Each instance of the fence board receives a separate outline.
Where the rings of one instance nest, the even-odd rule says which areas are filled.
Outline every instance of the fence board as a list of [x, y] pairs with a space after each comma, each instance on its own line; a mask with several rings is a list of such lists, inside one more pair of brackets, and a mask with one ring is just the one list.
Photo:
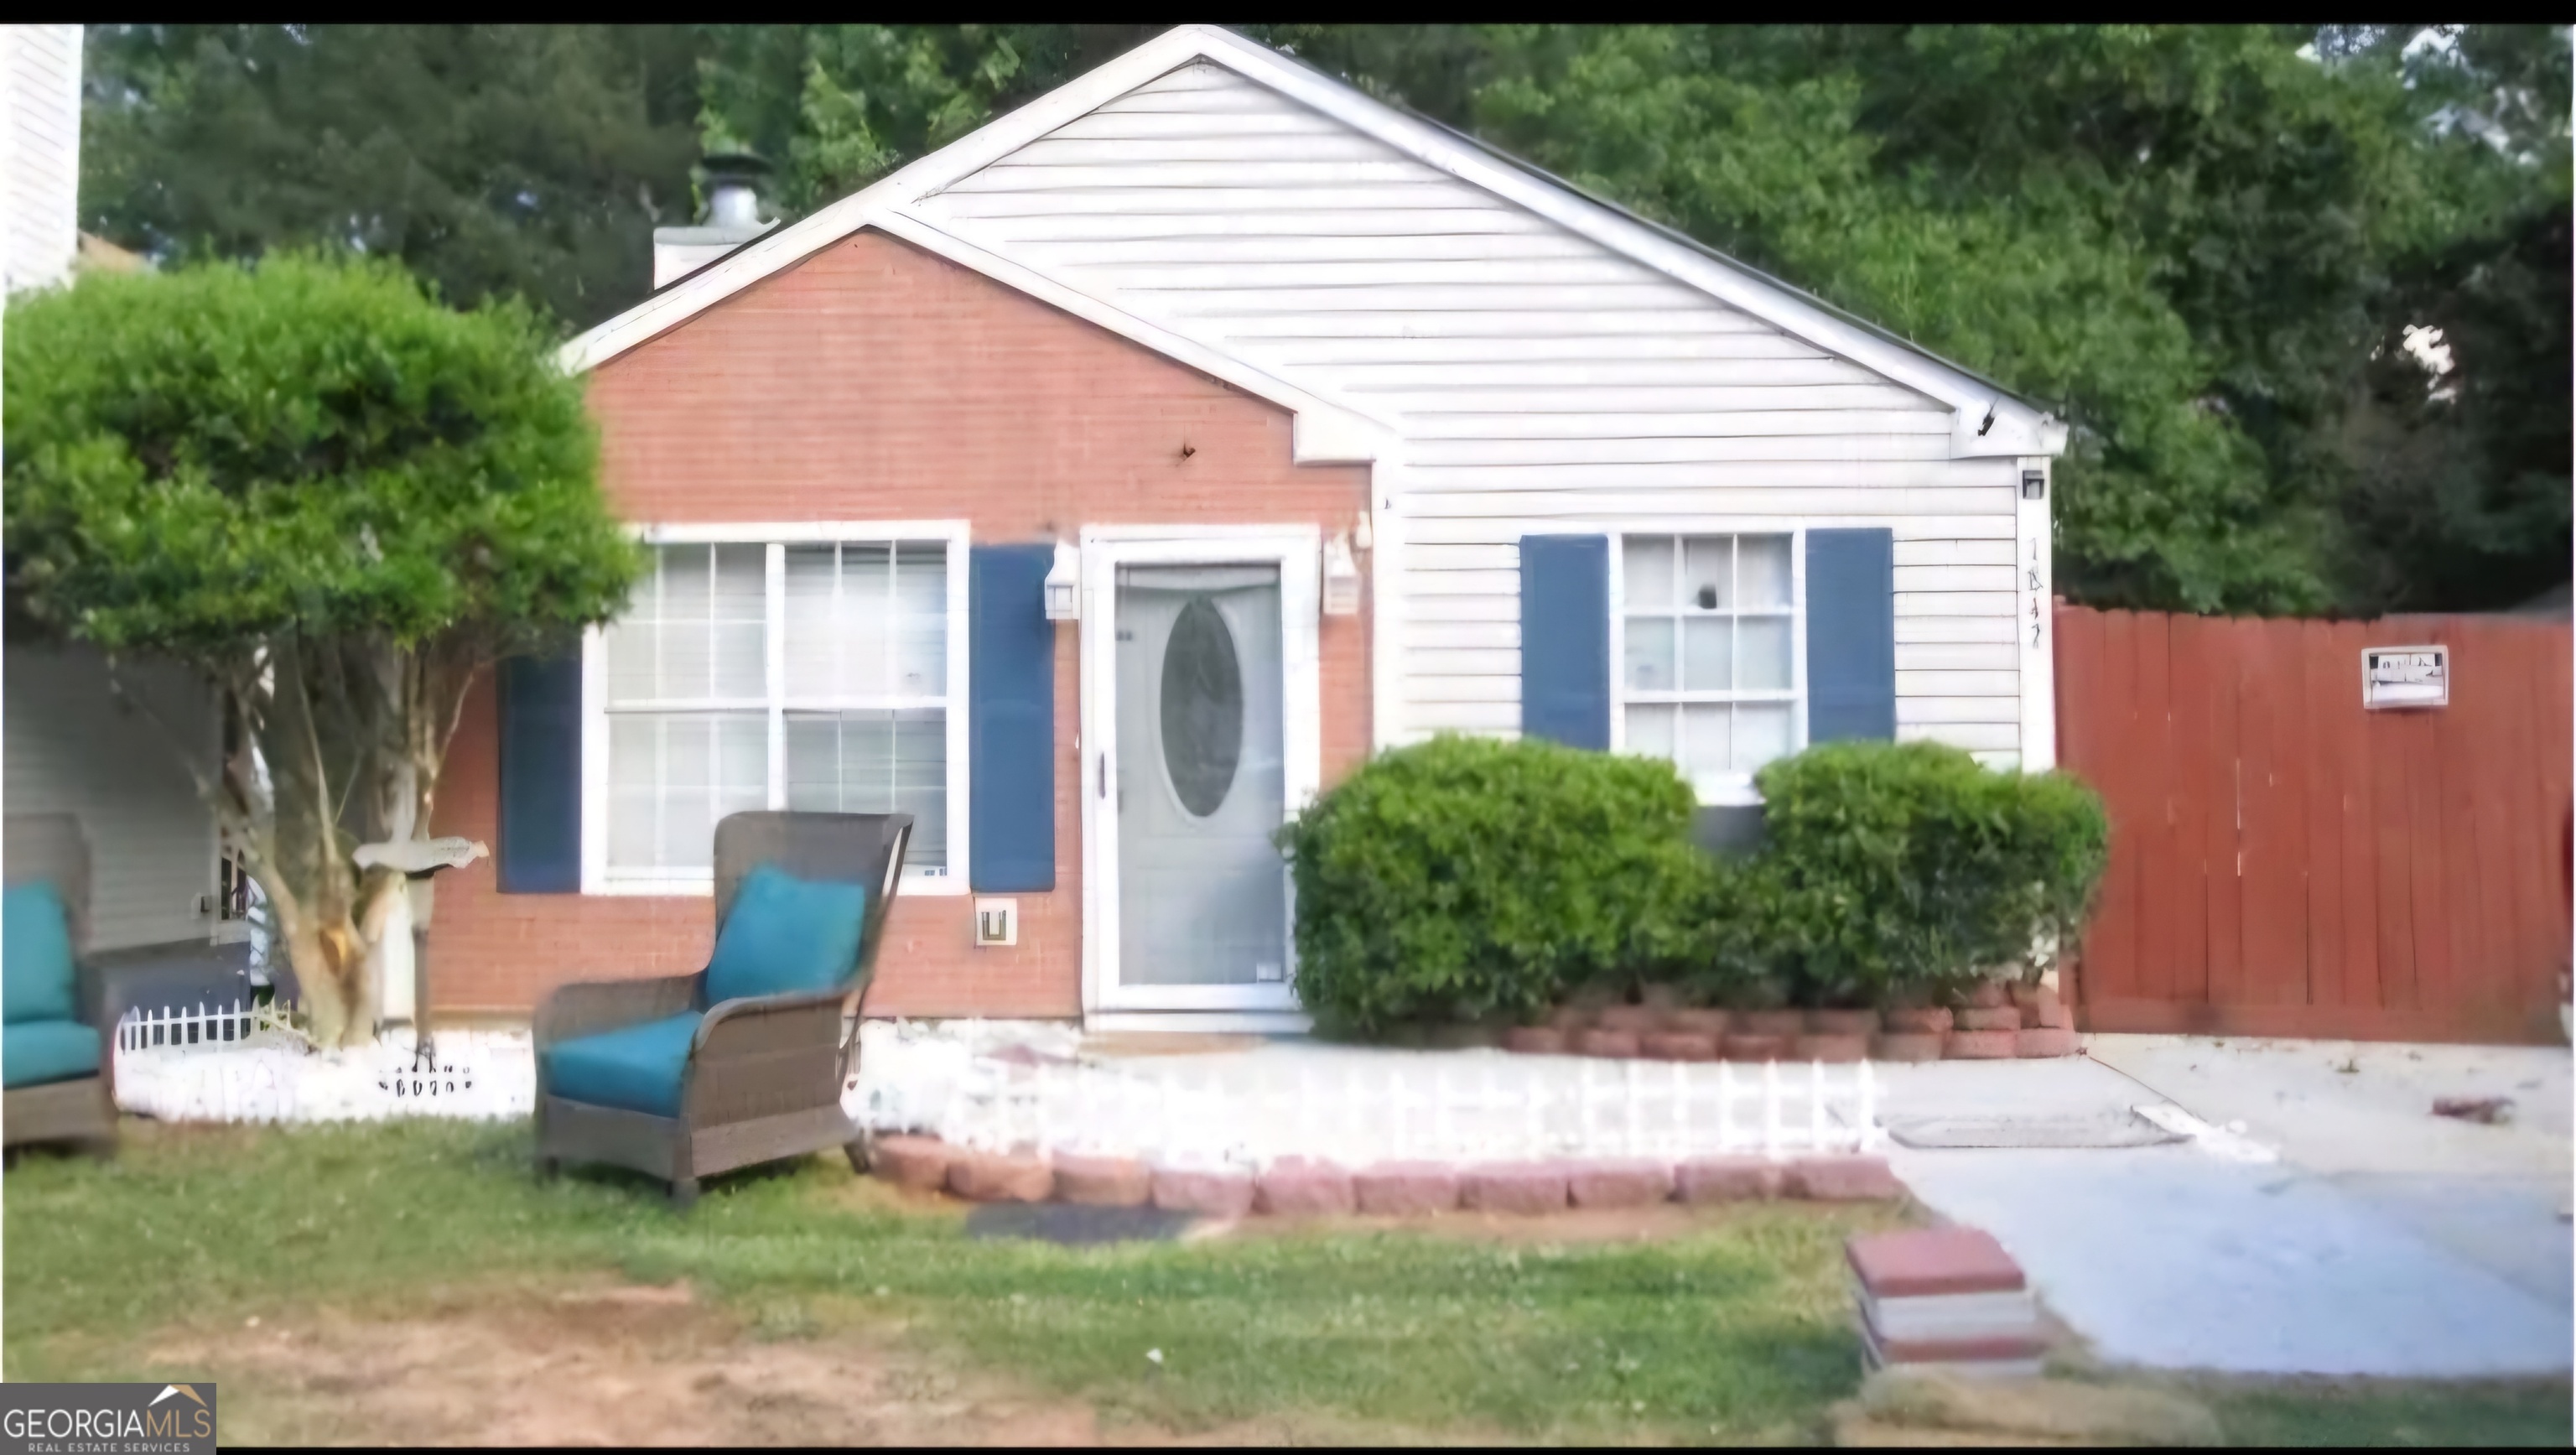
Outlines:
[[2301, 686], [2301, 736], [2299, 755], [2303, 770], [2307, 966], [2305, 1002], [2325, 1008], [2345, 1003], [2345, 981], [2341, 779], [2336, 753], [2334, 688], [2349, 678], [2335, 669], [2332, 627], [2327, 622], [2303, 621], [2290, 645], [2299, 667]]
[[2300, 1004], [2306, 1002], [2306, 910], [2299, 708], [2300, 688], [2295, 636], [2256, 621], [2238, 624], [2245, 643], [2243, 705], [2241, 710], [2244, 882], [2244, 977], [2247, 999], [2266, 1004]]
[[2204, 820], [2204, 852], [2209, 970], [2207, 999], [2216, 1003], [2242, 1001], [2241, 885], [2243, 868], [2238, 723], [2242, 635], [2235, 620], [2209, 621], [2208, 642], [2212, 649], [2210, 710], [2207, 733], [2200, 743], [2209, 808]]
[[[2571, 633], [2566, 626], [2487, 618], [2417, 617], [2339, 624], [2205, 619], [2060, 608], [2057, 647], [2062, 762], [2103, 792], [2113, 823], [2112, 864], [2075, 990], [2087, 1029], [2440, 1040], [2538, 1040], [2557, 1036], [2558, 976], [2567, 954], [2569, 892], [2560, 839], [2569, 812]], [[2361, 651], [2422, 641], [2451, 649], [2451, 701], [2444, 708], [2371, 712], [2362, 707]]]
[[[2336, 1005], [2375, 1006], [2381, 1003], [2379, 907], [2377, 901], [2374, 804], [2376, 776], [2362, 714], [2339, 708], [2331, 691], [2319, 700], [2330, 735], [2328, 780], [2336, 791], [2341, 927], [2337, 942], [2342, 959]], [[2334, 671], [2345, 671], [2353, 692], [2357, 693], [2359, 662], [2368, 642], [2359, 623], [2331, 625], [2325, 637], [2322, 680], [2331, 685]]]
[[2210, 988], [2208, 850], [2210, 807], [2209, 759], [2202, 746], [2209, 733], [2212, 710], [2212, 651], [2206, 619], [2185, 616], [2171, 618], [2168, 631], [2170, 700], [2168, 753], [2172, 768], [2175, 957], [2166, 980], [2168, 996], [2179, 1002], [2206, 1002]]
[[2142, 996], [2170, 999], [2174, 992], [2176, 910], [2181, 878], [2173, 843], [2173, 735], [2170, 719], [2170, 617], [2159, 613], [2139, 614], [2133, 625], [2135, 711], [2131, 726], [2132, 762], [2140, 787], [2138, 824], [2138, 957], [2133, 974]]

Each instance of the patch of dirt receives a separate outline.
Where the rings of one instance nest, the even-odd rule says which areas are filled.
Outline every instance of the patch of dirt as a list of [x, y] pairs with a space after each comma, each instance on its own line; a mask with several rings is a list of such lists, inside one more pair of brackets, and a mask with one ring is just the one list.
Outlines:
[[963, 1373], [891, 1343], [899, 1324], [869, 1335], [764, 1342], [738, 1319], [702, 1305], [685, 1282], [664, 1287], [592, 1285], [550, 1293], [519, 1289], [428, 1294], [409, 1315], [363, 1317], [328, 1309], [166, 1333], [144, 1357], [150, 1367], [202, 1371], [221, 1387], [227, 1443], [603, 1446], [847, 1445], [1155, 1446], [1378, 1442], [1408, 1434], [1271, 1419], [1183, 1434], [1149, 1426], [1102, 1426], [1093, 1409], [1081, 1401], [1030, 1394], [995, 1376]]

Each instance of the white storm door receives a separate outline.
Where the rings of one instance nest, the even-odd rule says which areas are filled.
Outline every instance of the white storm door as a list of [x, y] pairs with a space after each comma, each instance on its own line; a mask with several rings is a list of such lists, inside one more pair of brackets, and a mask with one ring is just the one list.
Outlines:
[[1318, 774], [1314, 537], [1273, 534], [1216, 538], [1093, 541], [1085, 551], [1084, 656], [1088, 1004], [1109, 1011], [1294, 1011], [1292, 909], [1286, 866], [1272, 836], [1313, 795]]

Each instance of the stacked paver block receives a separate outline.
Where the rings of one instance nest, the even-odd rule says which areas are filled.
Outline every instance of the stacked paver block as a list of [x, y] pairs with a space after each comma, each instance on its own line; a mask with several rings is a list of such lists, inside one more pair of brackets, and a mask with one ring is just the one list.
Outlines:
[[2047, 1340], [2023, 1271], [1991, 1235], [1970, 1228], [1943, 1228], [1852, 1238], [1845, 1247], [1853, 1277], [1856, 1316], [1864, 1348], [1864, 1373], [1886, 1368], [1922, 1369], [1973, 1377], [2034, 1377], [2040, 1373]]

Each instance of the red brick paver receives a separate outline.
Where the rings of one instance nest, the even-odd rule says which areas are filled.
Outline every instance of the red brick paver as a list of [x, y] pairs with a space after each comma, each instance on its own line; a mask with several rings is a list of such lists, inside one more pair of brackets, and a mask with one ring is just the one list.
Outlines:
[[1626, 1208], [1651, 1205], [1670, 1199], [1675, 1189], [1674, 1167], [1661, 1161], [1635, 1159], [1575, 1163], [1567, 1171], [1568, 1198], [1577, 1208]]
[[945, 1184], [949, 1167], [956, 1155], [956, 1150], [937, 1138], [912, 1136], [893, 1136], [877, 1139], [873, 1145], [870, 1165], [873, 1173], [881, 1179], [899, 1186], [921, 1190], [938, 1190]]
[[1538, 1215], [1563, 1211], [1568, 1203], [1568, 1180], [1564, 1168], [1551, 1163], [1536, 1162], [1483, 1165], [1466, 1168], [1459, 1180], [1459, 1205], [1468, 1210], [1524, 1215]]
[[1784, 1177], [1784, 1189], [1788, 1196], [1819, 1201], [1874, 1201], [1900, 1198], [1905, 1192], [1884, 1157], [1853, 1155], [1797, 1157], [1789, 1162]]
[[1765, 1157], [1736, 1155], [1698, 1158], [1685, 1161], [1675, 1169], [1676, 1196], [1686, 1204], [1772, 1199], [1781, 1195], [1785, 1174], [1781, 1164]]
[[1349, 1171], [1335, 1164], [1298, 1158], [1283, 1158], [1258, 1177], [1254, 1204], [1259, 1213], [1291, 1216], [1348, 1215], [1356, 1206], [1353, 1179]]
[[1154, 1206], [1162, 1210], [1231, 1218], [1250, 1212], [1255, 1199], [1255, 1182], [1251, 1174], [1239, 1171], [1156, 1168], [1151, 1175], [1151, 1197]]
[[948, 1168], [947, 1188], [960, 1197], [983, 1202], [1042, 1202], [1048, 1200], [1053, 1190], [1053, 1171], [1043, 1156], [970, 1153], [955, 1159]]
[[1135, 1159], [1103, 1157], [1059, 1156], [1054, 1160], [1055, 1196], [1061, 1201], [1089, 1206], [1130, 1207], [1143, 1206], [1151, 1196], [1152, 1180], [1147, 1168]]
[[1455, 1169], [1441, 1164], [1421, 1162], [1395, 1162], [1372, 1165], [1352, 1175], [1353, 1198], [1359, 1212], [1371, 1214], [1405, 1216], [1453, 1211], [1458, 1205], [1461, 1181]]

